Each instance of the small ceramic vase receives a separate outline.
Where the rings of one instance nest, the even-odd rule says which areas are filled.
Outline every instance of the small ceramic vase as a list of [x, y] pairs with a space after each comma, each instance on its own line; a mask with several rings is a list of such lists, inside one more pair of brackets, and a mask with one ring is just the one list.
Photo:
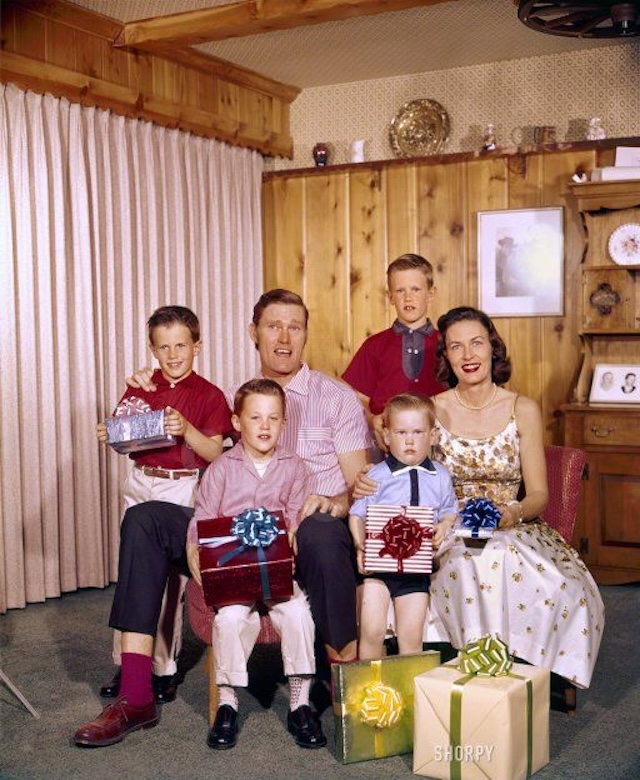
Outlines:
[[319, 142], [314, 145], [312, 152], [314, 161], [317, 167], [323, 167], [328, 164], [329, 156], [329, 148], [327, 144], [323, 142]]

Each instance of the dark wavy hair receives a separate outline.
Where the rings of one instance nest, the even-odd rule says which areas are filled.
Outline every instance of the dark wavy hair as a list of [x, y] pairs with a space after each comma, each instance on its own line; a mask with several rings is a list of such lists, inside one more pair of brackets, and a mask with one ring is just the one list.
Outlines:
[[506, 346], [488, 315], [482, 311], [469, 306], [461, 306], [450, 310], [439, 318], [437, 325], [439, 333], [439, 339], [437, 351], [437, 362], [436, 378], [443, 383], [448, 383], [450, 387], [456, 386], [458, 381], [445, 354], [446, 350], [446, 335], [449, 328], [456, 323], [464, 321], [477, 321], [487, 330], [492, 350], [492, 379], [497, 385], [502, 385], [508, 381], [511, 375], [511, 362], [507, 354]]

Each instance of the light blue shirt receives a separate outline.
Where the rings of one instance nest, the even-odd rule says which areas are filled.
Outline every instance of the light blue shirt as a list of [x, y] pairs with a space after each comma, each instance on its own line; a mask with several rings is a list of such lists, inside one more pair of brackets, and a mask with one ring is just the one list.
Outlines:
[[458, 513], [458, 502], [454, 491], [450, 473], [442, 464], [426, 460], [420, 466], [405, 466], [391, 456], [384, 461], [377, 464], [366, 475], [379, 484], [374, 494], [355, 501], [349, 513], [365, 519], [368, 506], [381, 504], [406, 506], [411, 505], [411, 489], [410, 470], [416, 470], [418, 475], [419, 506], [434, 508], [434, 522], [438, 523], [444, 516]]

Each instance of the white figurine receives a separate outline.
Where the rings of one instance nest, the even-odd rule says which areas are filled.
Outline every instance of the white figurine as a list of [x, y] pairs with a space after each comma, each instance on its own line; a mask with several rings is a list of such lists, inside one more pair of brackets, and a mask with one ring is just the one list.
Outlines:
[[491, 151], [495, 150], [497, 145], [496, 141], [495, 126], [492, 124], [487, 124], [484, 130], [483, 143], [482, 147], [483, 151]]
[[601, 125], [601, 117], [593, 117], [589, 119], [589, 125], [586, 134], [586, 140], [601, 140], [606, 138], [606, 134], [604, 129]]

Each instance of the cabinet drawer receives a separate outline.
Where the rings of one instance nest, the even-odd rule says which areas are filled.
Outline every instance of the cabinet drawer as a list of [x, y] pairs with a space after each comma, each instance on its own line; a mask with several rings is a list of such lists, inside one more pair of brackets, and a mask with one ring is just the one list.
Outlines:
[[637, 446], [640, 442], [640, 428], [637, 415], [591, 415], [587, 414], [584, 418], [584, 427], [583, 432], [585, 445], [610, 445]]

